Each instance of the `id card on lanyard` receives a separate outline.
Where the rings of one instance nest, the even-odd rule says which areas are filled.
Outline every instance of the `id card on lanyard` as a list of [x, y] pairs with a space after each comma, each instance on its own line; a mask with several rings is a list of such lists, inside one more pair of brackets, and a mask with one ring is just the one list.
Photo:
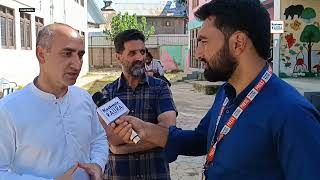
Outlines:
[[209, 151], [207, 155], [206, 160], [203, 166], [202, 179], [205, 179], [204, 173], [208, 168], [211, 163], [213, 163], [215, 156], [217, 145], [230, 131], [235, 124], [242, 113], [242, 112], [246, 110], [249, 105], [264, 87], [272, 76], [272, 69], [270, 65], [259, 81], [254, 87], [246, 96], [245, 98], [236, 109], [232, 114], [232, 115], [227, 122], [223, 127], [216, 139], [216, 141], [214, 141], [216, 132], [222, 116], [224, 112], [225, 108], [229, 101], [227, 97], [225, 98], [218, 116], [217, 119], [214, 132]]

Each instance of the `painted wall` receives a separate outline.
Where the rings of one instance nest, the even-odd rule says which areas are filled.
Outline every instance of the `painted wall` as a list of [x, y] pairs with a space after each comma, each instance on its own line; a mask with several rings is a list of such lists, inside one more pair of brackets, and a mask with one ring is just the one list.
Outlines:
[[[310, 0], [281, 0], [281, 19], [283, 19], [285, 23], [285, 33], [281, 35], [280, 54], [280, 77], [312, 77], [320, 75], [320, 32], [319, 28], [320, 16], [320, 1]], [[307, 42], [308, 38], [312, 40], [311, 43]]]
[[188, 51], [188, 50], [187, 46], [177, 46], [172, 45], [168, 46], [160, 46], [160, 60], [166, 71], [180, 70], [184, 70], [185, 66], [186, 59], [187, 59], [185, 54], [188, 54], [184, 51]]
[[[49, 11], [51, 5], [50, 0], [0, 0], [0, 5], [2, 5], [14, 9], [15, 17], [15, 41], [16, 49], [2, 49], [0, 43], [0, 78], [5, 78], [10, 81], [14, 81], [23, 86], [32, 81], [34, 77], [38, 75], [39, 71], [39, 67], [37, 59], [35, 55], [35, 44], [36, 40], [35, 23], [35, 16], [40, 17], [44, 19], [44, 25], [46, 25], [55, 22], [60, 22], [68, 24], [80, 31], [85, 32], [85, 36], [87, 37], [87, 1], [85, 0], [84, 7], [72, 0], [52, 0], [53, 4], [53, 10]], [[34, 7], [36, 12], [30, 12], [31, 18], [32, 50], [21, 50], [20, 17], [19, 8], [28, 8], [30, 7]], [[83, 59], [83, 67], [80, 76], [86, 74], [89, 70], [88, 58], [87, 53], [86, 54]], [[85, 44], [86, 44], [86, 53], [88, 51], [88, 42], [86, 37]]]

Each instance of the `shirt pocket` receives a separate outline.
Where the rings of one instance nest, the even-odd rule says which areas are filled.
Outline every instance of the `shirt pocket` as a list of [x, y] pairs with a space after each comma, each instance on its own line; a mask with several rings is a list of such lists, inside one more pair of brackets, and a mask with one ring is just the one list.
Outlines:
[[157, 123], [157, 115], [158, 117], [157, 108], [157, 104], [155, 100], [153, 99], [147, 99], [149, 100], [145, 100], [144, 105], [144, 112], [143, 114], [144, 118], [143, 116], [144, 121], [150, 122], [153, 123]]

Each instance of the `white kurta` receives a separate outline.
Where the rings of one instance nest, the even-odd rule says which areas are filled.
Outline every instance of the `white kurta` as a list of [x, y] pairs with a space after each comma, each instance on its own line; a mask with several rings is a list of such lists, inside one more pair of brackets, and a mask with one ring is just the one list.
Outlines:
[[[63, 174], [77, 162], [88, 163], [98, 163], [104, 170], [108, 154], [108, 145], [104, 130], [99, 122], [96, 111], [96, 107], [88, 93], [82, 89], [72, 86], [68, 87], [68, 91], [64, 97], [56, 99], [54, 95], [46, 93], [40, 90], [32, 83], [23, 89], [4, 98], [0, 102], [0, 180], [35, 180], [52, 179]], [[76, 172], [78, 179], [88, 179], [88, 176], [80, 168]]]

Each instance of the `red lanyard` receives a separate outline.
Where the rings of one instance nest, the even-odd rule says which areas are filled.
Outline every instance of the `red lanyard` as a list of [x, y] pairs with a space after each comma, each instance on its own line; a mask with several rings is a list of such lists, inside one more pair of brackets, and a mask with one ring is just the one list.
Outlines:
[[237, 121], [242, 112], [248, 107], [248, 106], [264, 87], [271, 77], [272, 75], [272, 69], [269, 65], [268, 69], [263, 75], [260, 80], [255, 86], [247, 95], [245, 98], [232, 114], [232, 115], [222, 129], [217, 138], [216, 142], [214, 142], [215, 135], [220, 121], [226, 106], [229, 101], [230, 100], [226, 97], [224, 101], [221, 109], [218, 116], [213, 137], [211, 142], [211, 146], [209, 151], [207, 155], [206, 161], [203, 168], [206, 170], [211, 162], [214, 160], [217, 145], [230, 131]]

